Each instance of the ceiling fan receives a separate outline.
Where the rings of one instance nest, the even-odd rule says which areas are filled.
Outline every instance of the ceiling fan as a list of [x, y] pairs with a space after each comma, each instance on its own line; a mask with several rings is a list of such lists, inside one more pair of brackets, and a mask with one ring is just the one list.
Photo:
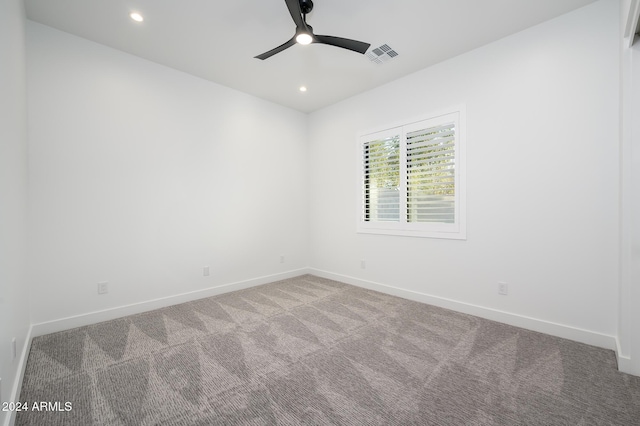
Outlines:
[[255, 58], [263, 60], [268, 58], [298, 43], [305, 45], [312, 43], [317, 43], [330, 45], [354, 51], [359, 53], [364, 54], [370, 46], [370, 44], [350, 39], [324, 35], [317, 35], [313, 33], [313, 28], [306, 23], [306, 15], [312, 11], [313, 7], [313, 0], [284, 0], [296, 26], [296, 31], [294, 36], [289, 40], [283, 44], [275, 48], [257, 56]]

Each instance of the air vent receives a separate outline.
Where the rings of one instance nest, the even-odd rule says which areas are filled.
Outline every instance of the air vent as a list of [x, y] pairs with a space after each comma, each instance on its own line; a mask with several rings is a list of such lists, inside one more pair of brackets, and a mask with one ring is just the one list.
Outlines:
[[398, 53], [386, 44], [384, 44], [379, 47], [373, 49], [369, 51], [366, 55], [372, 62], [379, 64], [383, 63], [398, 56]]

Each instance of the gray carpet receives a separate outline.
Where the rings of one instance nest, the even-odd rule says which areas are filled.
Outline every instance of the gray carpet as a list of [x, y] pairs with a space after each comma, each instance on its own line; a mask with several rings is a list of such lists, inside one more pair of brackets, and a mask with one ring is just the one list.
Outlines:
[[[47, 411], [18, 412], [16, 425], [428, 425], [640, 425], [640, 378], [618, 373], [613, 352], [378, 293], [310, 275], [304, 276], [33, 339], [20, 400], [30, 402], [53, 402]], [[66, 402], [73, 408], [64, 412]]]

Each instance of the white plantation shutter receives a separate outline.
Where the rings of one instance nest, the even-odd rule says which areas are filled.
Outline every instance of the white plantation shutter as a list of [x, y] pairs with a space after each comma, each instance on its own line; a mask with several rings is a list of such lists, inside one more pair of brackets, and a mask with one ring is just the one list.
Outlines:
[[383, 136], [375, 140], [365, 142], [363, 146], [363, 199], [364, 203], [363, 220], [367, 222], [390, 221], [399, 223], [400, 217], [399, 193], [400, 181], [400, 134]]
[[406, 163], [407, 171], [406, 177], [407, 185], [407, 222], [432, 222], [455, 223], [455, 123], [447, 123], [447, 124], [414, 131], [407, 134], [406, 139], [407, 159]]
[[461, 127], [464, 117], [463, 107], [453, 112], [394, 128], [361, 136], [358, 143], [359, 151], [359, 188], [360, 194], [358, 232], [429, 237], [462, 239], [466, 238], [464, 218], [464, 181], [461, 177], [464, 169], [464, 134]]

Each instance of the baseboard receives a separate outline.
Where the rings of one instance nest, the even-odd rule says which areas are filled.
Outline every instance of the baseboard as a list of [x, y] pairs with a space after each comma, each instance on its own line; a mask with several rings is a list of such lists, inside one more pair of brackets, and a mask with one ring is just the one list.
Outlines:
[[617, 350], [617, 341], [616, 337], [574, 327], [489, 308], [422, 293], [399, 288], [388, 285], [343, 275], [337, 274], [322, 270], [310, 268], [309, 273], [315, 275], [396, 296], [456, 311], [546, 334], [615, 351]]
[[619, 339], [616, 338], [616, 354], [618, 369], [621, 372], [629, 374], [638, 375], [638, 373], [635, 369], [630, 356], [624, 355], [620, 345]]
[[88, 325], [123, 317], [169, 306], [226, 293], [297, 276], [309, 273], [308, 267], [280, 273], [221, 285], [205, 289], [152, 300], [84, 314], [35, 324], [32, 325], [32, 337], [38, 336]]
[[[30, 352], [31, 342], [33, 335], [33, 326], [30, 326], [25, 337], [25, 343], [23, 346], [18, 363], [17, 374], [10, 392], [10, 398], [5, 400], [14, 402], [19, 400], [21, 390], [29, 352]], [[15, 422], [16, 411], [8, 411], [5, 419], [4, 426], [13, 426]]]

